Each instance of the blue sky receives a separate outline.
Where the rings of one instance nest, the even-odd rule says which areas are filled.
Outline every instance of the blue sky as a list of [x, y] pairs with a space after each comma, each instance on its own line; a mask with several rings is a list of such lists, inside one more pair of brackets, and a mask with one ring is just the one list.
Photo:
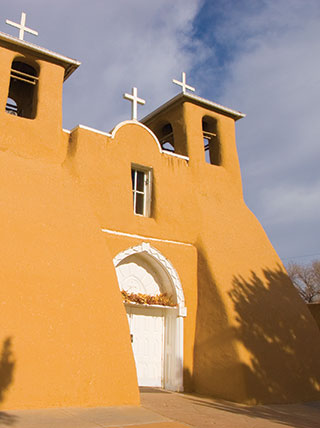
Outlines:
[[139, 117], [142, 117], [175, 95], [180, 89], [171, 83], [171, 78], [180, 78], [182, 70], [187, 73], [188, 83], [196, 87], [198, 95], [246, 113], [247, 117], [236, 123], [237, 144], [242, 172], [245, 200], [262, 224], [278, 253], [285, 263], [292, 261], [303, 262], [320, 257], [320, 176], [319, 172], [320, 150], [320, 57], [319, 52], [320, 30], [320, 2], [316, 0], [135, 0], [92, 0], [88, 2], [77, 0], [13, 0], [1, 3], [0, 31], [17, 36], [19, 31], [5, 24], [5, 18], [18, 22], [22, 11], [27, 12], [27, 26], [39, 31], [39, 36], [26, 35], [26, 40], [81, 61], [82, 65], [64, 84], [64, 128], [71, 129], [79, 123], [108, 132], [119, 122], [130, 117], [130, 105], [121, 95], [137, 85], [139, 95], [146, 100], [146, 105], [139, 108]]

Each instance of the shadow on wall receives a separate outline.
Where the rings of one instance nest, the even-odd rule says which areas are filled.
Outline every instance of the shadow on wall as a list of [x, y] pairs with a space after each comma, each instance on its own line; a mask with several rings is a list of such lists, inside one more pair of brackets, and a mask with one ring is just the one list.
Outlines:
[[247, 396], [253, 402], [287, 402], [304, 401], [320, 399], [320, 369], [319, 365], [320, 351], [320, 337], [315, 324], [304, 303], [298, 295], [286, 273], [279, 267], [275, 270], [264, 269], [262, 279], [252, 272], [249, 281], [239, 277], [234, 277], [232, 291], [228, 292], [234, 306], [238, 327], [235, 327], [235, 336], [249, 353], [250, 365], [243, 365], [244, 382]]
[[186, 391], [195, 391], [199, 393], [212, 395], [216, 397], [228, 399], [234, 401], [238, 401], [238, 395], [233, 385], [239, 382], [235, 361], [237, 361], [237, 354], [233, 345], [233, 330], [229, 323], [225, 308], [220, 296], [213, 274], [209, 268], [205, 254], [198, 245], [198, 302], [194, 354], [194, 372], [192, 377], [188, 372], [184, 372], [184, 381], [187, 386]]
[[[13, 380], [13, 374], [15, 365], [15, 361], [13, 356], [12, 347], [12, 341], [11, 337], [7, 337], [3, 342], [1, 353], [0, 362], [0, 405], [4, 400], [5, 394]], [[5, 412], [0, 412], [0, 425], [13, 425], [16, 421], [16, 417]]]
[[193, 377], [189, 369], [188, 368], [184, 368], [183, 371], [183, 388], [184, 392], [189, 392], [189, 393], [194, 391], [194, 384]]
[[307, 305], [308, 309], [313, 317], [316, 323], [320, 331], [320, 303], [308, 303]]

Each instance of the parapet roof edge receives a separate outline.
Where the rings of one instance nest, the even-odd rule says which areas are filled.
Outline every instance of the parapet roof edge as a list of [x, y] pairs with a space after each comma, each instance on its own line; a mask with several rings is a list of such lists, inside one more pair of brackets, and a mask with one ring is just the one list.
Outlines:
[[26, 48], [34, 52], [40, 53], [45, 55], [57, 61], [63, 65], [65, 69], [65, 73], [64, 80], [65, 80], [80, 66], [81, 62], [64, 56], [29, 42], [21, 40], [16, 37], [7, 34], [0, 31], [0, 41], [4, 41], [20, 47]]
[[240, 119], [246, 116], [245, 114], [235, 110], [228, 108], [216, 103], [203, 98], [193, 94], [185, 93], [187, 94], [180, 93], [158, 108], [143, 118], [140, 122], [146, 122], [164, 110], [168, 108], [179, 101], [194, 101], [200, 104], [210, 108], [216, 111], [224, 113], [230, 116], [236, 120]]

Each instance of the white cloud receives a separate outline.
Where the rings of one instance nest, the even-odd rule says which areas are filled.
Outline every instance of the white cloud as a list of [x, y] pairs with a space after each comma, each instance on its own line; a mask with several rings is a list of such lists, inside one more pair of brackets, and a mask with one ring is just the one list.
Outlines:
[[[320, 113], [320, 56], [318, 55], [320, 35], [320, 2], [311, 0], [307, 2], [296, 0], [290, 2], [273, 0], [267, 2], [259, 3], [259, 7], [238, 7], [221, 21], [217, 29], [218, 39], [223, 43], [233, 43], [232, 60], [226, 65], [226, 77], [220, 101], [247, 113], [247, 117], [237, 124], [237, 139], [242, 171], [246, 200], [257, 216], [262, 221], [278, 251], [284, 257], [293, 252], [289, 250], [294, 247], [297, 255], [320, 250], [319, 207], [320, 196], [319, 175], [320, 147], [320, 122], [318, 118]], [[299, 235], [299, 246], [295, 239]], [[248, 6], [249, 2], [239, 2]]]
[[[27, 40], [82, 61], [80, 68], [64, 84], [64, 126], [70, 128], [80, 123], [108, 131], [118, 122], [130, 116], [130, 105], [121, 95], [137, 85], [141, 97], [146, 98], [147, 104], [138, 110], [141, 118], [179, 91], [171, 82], [171, 78], [179, 78], [181, 71], [192, 72], [188, 77], [189, 83], [198, 88], [200, 95], [247, 113], [247, 117], [237, 123], [237, 137], [246, 201], [263, 223], [272, 241], [281, 255], [308, 253], [320, 250], [320, 231], [318, 218], [320, 193], [319, 184], [320, 136], [319, 106], [320, 92], [320, 57], [318, 53], [320, 36], [320, 4], [318, 0], [273, 0], [254, 2], [250, 0], [156, 0], [99, 0], [83, 1], [15, 0], [1, 5], [3, 19], [0, 23], [0, 31], [17, 34], [17, 30], [5, 26], [5, 19], [19, 20], [21, 11], [27, 12], [27, 25], [39, 31], [39, 38], [28, 35]], [[202, 5], [202, 18], [197, 20], [199, 38], [195, 40], [193, 24]]]
[[310, 222], [315, 221], [319, 222], [320, 202], [320, 179], [319, 181], [309, 186], [295, 185], [280, 185], [274, 188], [267, 188], [262, 191], [261, 200], [261, 206], [263, 214], [262, 219], [272, 225], [286, 223], [294, 223], [302, 221]]
[[[119, 121], [130, 117], [130, 104], [122, 99], [122, 94], [131, 90], [131, 86], [137, 86], [140, 94], [147, 102], [146, 106], [139, 109], [140, 117], [145, 115], [177, 92], [170, 80], [180, 76], [181, 70], [189, 71], [193, 58], [189, 48], [193, 48], [201, 55], [202, 44], [191, 39], [192, 22], [203, 0], [159, 0], [155, 2], [148, 0], [93, 0], [86, 2], [75, 0], [62, 1], [36, 0], [23, 1], [18, 0], [2, 6], [2, 16], [8, 17], [12, 20], [19, 20], [21, 11], [27, 11], [27, 24], [40, 31], [37, 39], [29, 35], [26, 39], [78, 60], [83, 63], [73, 76], [65, 83], [64, 98], [64, 126], [70, 128], [80, 122], [89, 126], [108, 131]], [[0, 30], [15, 34], [16, 30], [8, 28], [3, 22], [0, 26]]]

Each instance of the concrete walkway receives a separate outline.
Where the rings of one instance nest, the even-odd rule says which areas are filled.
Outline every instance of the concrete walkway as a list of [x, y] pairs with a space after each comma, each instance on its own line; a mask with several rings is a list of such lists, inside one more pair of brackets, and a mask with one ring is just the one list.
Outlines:
[[207, 398], [193, 394], [181, 394], [148, 388], [141, 388], [141, 403], [144, 408], [151, 410], [174, 420], [199, 428], [207, 428], [211, 427], [224, 428], [277, 428], [281, 427], [304, 428], [320, 428], [320, 402], [284, 405], [247, 406], [224, 401]]
[[141, 407], [132, 407], [78, 408], [68, 408], [33, 410], [0, 411], [0, 428], [10, 427], [15, 428], [104, 428], [119, 427], [142, 428], [186, 428], [190, 427], [205, 428], [211, 427], [228, 428], [277, 428], [281, 427], [304, 428], [320, 428], [320, 402], [290, 405], [246, 406], [202, 397], [197, 395], [173, 393], [157, 389], [141, 388]]
[[96, 428], [119, 427], [125, 427], [136, 428], [141, 427], [146, 428], [150, 427], [155, 428], [186, 428], [186, 425], [174, 422], [168, 418], [142, 407], [122, 406], [124, 407], [74, 408], [42, 409], [36, 410], [24, 410], [4, 411], [0, 412], [0, 427], [27, 428]]

